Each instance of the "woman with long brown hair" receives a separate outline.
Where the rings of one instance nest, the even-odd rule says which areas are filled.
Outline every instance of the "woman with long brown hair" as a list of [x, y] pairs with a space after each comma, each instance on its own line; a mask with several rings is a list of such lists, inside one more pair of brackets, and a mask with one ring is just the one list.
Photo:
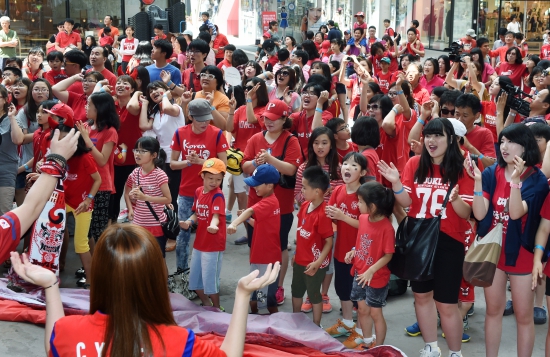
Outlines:
[[[224, 341], [219, 349], [213, 345], [196, 338], [192, 331], [176, 325], [172, 311], [166, 282], [167, 278], [161, 250], [152, 234], [144, 228], [134, 225], [114, 225], [108, 226], [99, 240], [92, 259], [90, 299], [90, 315], [64, 317], [59, 290], [58, 279], [53, 272], [30, 263], [24, 253], [22, 259], [16, 251], [11, 253], [12, 264], [16, 272], [27, 281], [44, 287], [46, 298], [46, 311], [45, 346], [46, 352], [55, 351], [58, 356], [72, 356], [78, 345], [93, 348], [96, 343], [103, 346], [101, 356], [182, 356], [186, 349], [191, 348], [194, 355], [207, 356], [243, 356], [249, 300], [251, 293], [275, 281], [279, 270], [279, 262], [273, 268], [269, 265], [264, 276], [258, 277], [257, 270], [239, 280], [236, 291], [233, 313]], [[86, 331], [85, 335], [73, 332]]]

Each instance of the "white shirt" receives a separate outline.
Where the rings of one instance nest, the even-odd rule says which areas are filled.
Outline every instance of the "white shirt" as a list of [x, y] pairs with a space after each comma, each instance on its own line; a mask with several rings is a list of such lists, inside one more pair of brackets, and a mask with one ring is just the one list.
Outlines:
[[211, 48], [210, 51], [206, 58], [205, 63], [208, 65], [216, 65], [215, 54], [213, 50]]
[[520, 29], [520, 23], [518, 22], [510, 22], [507, 26], [507, 30], [512, 32], [517, 33], [521, 32]]
[[159, 142], [160, 146], [165, 152], [167, 156], [166, 163], [170, 163], [171, 153], [172, 149], [170, 147], [174, 134], [177, 129], [186, 125], [185, 123], [183, 111], [178, 105], [179, 115], [175, 117], [165, 114], [161, 115], [160, 111], [155, 114], [153, 124], [153, 128], [143, 133], [143, 136], [149, 136], [156, 137]]

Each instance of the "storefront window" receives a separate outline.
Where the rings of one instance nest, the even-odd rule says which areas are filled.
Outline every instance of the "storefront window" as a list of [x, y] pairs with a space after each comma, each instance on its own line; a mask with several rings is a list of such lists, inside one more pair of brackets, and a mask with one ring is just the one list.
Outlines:
[[[70, 17], [77, 23], [81, 23], [86, 35], [91, 34], [97, 37], [97, 32], [104, 26], [103, 22], [106, 15], [110, 15], [112, 18], [112, 25], [122, 30], [121, 9], [121, 0], [96, 0], [92, 1], [86, 0], [70, 0]], [[158, 1], [154, 4], [164, 9], [163, 4], [157, 4]], [[166, 0], [160, 2], [166, 3]]]
[[[449, 1], [435, 0], [419, 0], [414, 3], [413, 19], [418, 20], [420, 24], [419, 28], [422, 42], [425, 46], [433, 49], [442, 50], [448, 46], [448, 35], [453, 24], [452, 19], [449, 19], [451, 2]], [[405, 26], [411, 26], [410, 22]]]

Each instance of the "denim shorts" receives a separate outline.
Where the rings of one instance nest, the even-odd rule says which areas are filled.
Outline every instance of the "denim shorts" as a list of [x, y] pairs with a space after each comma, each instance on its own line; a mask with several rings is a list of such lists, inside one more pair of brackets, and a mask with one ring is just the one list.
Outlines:
[[193, 248], [191, 259], [189, 282], [189, 290], [204, 290], [205, 295], [215, 294], [219, 294], [219, 280], [222, 264], [223, 252], [204, 252], [194, 249]]
[[357, 281], [357, 274], [355, 274], [353, 285], [351, 293], [350, 300], [355, 301], [364, 301], [369, 306], [375, 308], [383, 308], [386, 304], [386, 299], [388, 292], [389, 288], [389, 284], [382, 288], [375, 288], [365, 285], [365, 287], [361, 287]]
[[26, 178], [29, 173], [30, 172], [23, 171], [25, 172], [19, 173], [16, 177], [15, 189], [24, 189], [26, 185]]

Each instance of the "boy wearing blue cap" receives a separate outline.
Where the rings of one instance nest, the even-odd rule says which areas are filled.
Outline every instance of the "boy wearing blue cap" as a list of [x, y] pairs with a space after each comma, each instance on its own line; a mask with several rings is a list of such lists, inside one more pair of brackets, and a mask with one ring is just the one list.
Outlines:
[[[250, 259], [251, 271], [258, 269], [261, 273], [266, 271], [268, 264], [278, 262], [282, 259], [279, 234], [280, 228], [280, 214], [279, 203], [274, 193], [274, 187], [279, 182], [280, 174], [274, 166], [268, 164], [264, 164], [257, 167], [251, 176], [243, 180], [249, 187], [253, 187], [261, 200], [241, 213], [227, 228], [227, 234], [234, 234], [239, 224], [246, 222], [256, 229], [254, 230], [250, 252]], [[257, 314], [259, 308], [264, 308], [266, 305], [269, 313], [274, 313], [278, 312], [276, 297], [276, 293], [278, 286], [278, 280], [273, 283], [253, 293], [250, 304], [252, 314]]]

